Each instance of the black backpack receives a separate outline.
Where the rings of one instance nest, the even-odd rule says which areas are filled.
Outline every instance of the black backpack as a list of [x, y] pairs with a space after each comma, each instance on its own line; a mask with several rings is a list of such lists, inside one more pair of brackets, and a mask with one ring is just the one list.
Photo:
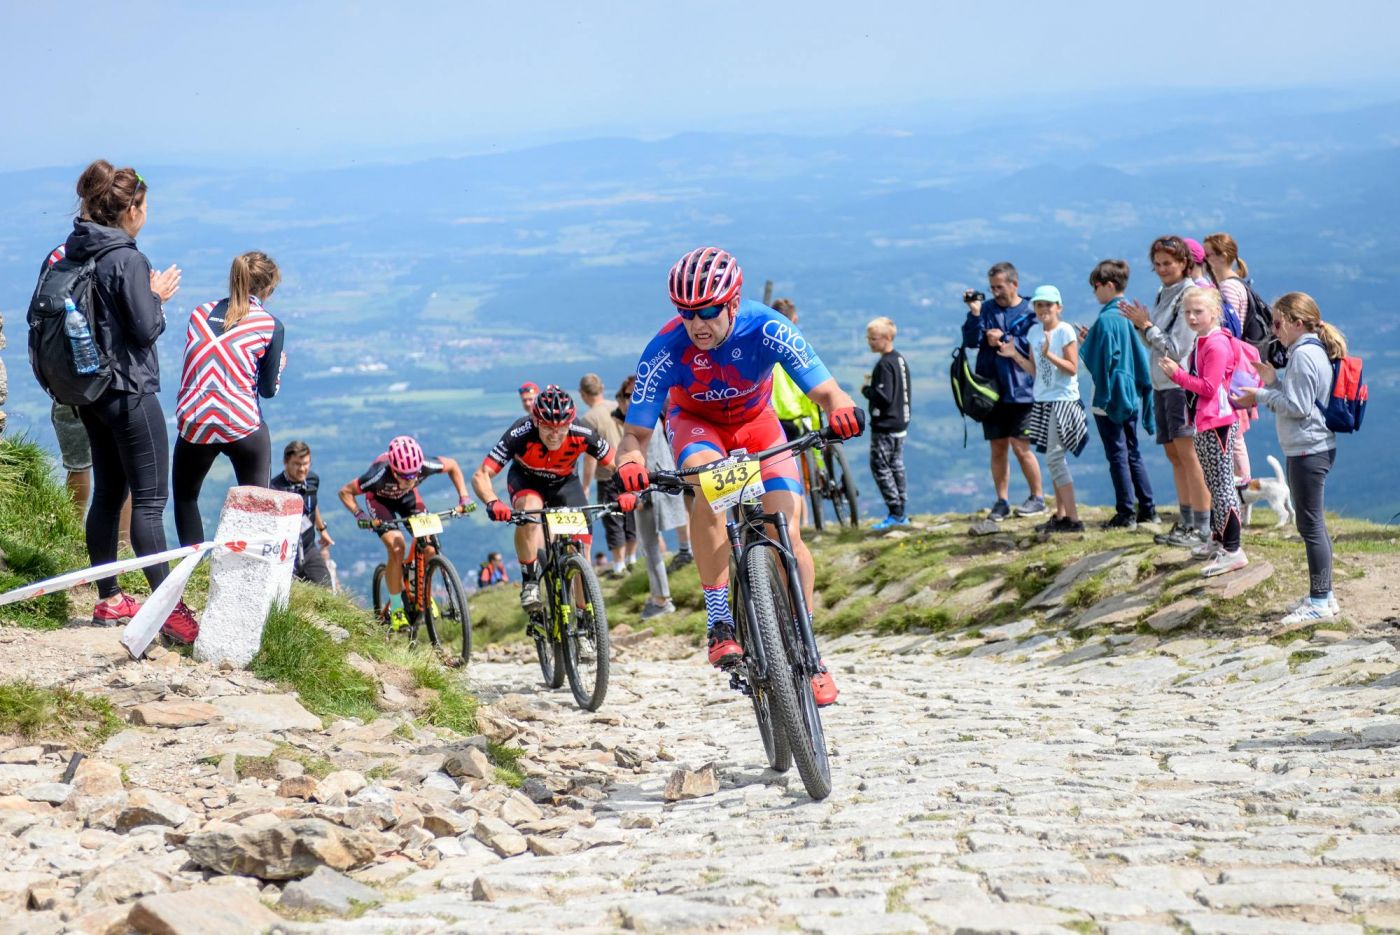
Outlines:
[[1253, 287], [1250, 280], [1240, 279], [1247, 295], [1246, 309], [1243, 317], [1241, 339], [1252, 345], [1259, 351], [1261, 359], [1277, 368], [1286, 367], [1287, 359], [1286, 350], [1273, 334], [1273, 316], [1271, 306], [1262, 299]]
[[[950, 370], [950, 378], [953, 400], [960, 414], [964, 417], [980, 423], [990, 415], [999, 399], [999, 392], [995, 381], [977, 374], [963, 347], [954, 348]], [[964, 421], [964, 448], [967, 443], [966, 425]]]
[[65, 247], [61, 245], [52, 252], [42, 268], [27, 314], [29, 333], [28, 349], [32, 370], [39, 384], [59, 404], [74, 406], [94, 403], [112, 383], [113, 376], [109, 357], [98, 347], [99, 365], [94, 373], [81, 374], [76, 371], [65, 326], [65, 300], [71, 299], [87, 318], [89, 331], [96, 337], [94, 314], [94, 294], [95, 262], [105, 249], [82, 263], [77, 263], [66, 258]]

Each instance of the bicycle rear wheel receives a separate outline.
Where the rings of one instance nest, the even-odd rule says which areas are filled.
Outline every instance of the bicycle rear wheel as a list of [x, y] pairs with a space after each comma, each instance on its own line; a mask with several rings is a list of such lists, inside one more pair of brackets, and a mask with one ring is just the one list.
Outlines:
[[829, 478], [831, 482], [829, 494], [839, 524], [855, 527], [859, 526], [858, 507], [858, 493], [853, 475], [849, 469], [843, 447], [834, 443], [827, 449], [827, 465]]
[[[603, 596], [596, 575], [583, 557], [575, 554], [568, 557], [563, 566], [563, 593], [568, 614], [562, 635], [563, 663], [574, 699], [580, 708], [595, 712], [602, 704], [608, 688], [610, 673], [610, 640]], [[580, 608], [575, 605], [573, 597], [576, 582], [582, 592], [584, 607]]]
[[821, 493], [822, 479], [819, 475], [814, 454], [811, 450], [802, 452], [800, 463], [803, 481], [806, 485], [811, 511], [812, 524], [817, 531], [822, 531], [824, 524], [823, 512], [821, 502], [823, 498]]
[[445, 556], [437, 555], [430, 560], [425, 578], [427, 593], [425, 620], [430, 639], [435, 647], [460, 645], [460, 661], [465, 664], [469, 660], [471, 647], [471, 625], [466, 593], [455, 567]]
[[[802, 694], [811, 697], [811, 687], [800, 665], [801, 655], [789, 657], [789, 639], [783, 634], [794, 627], [784, 584], [771, 548], [752, 548], [745, 557], [745, 576], [754, 604], [754, 629], [762, 645], [767, 667], [766, 679], [770, 694], [770, 710], [776, 731], [785, 732], [791, 752], [806, 791], [815, 800], [825, 799], [832, 790], [829, 768], [819, 714], [813, 723], [804, 716]], [[814, 723], [818, 734], [811, 734]]]
[[[749, 692], [769, 768], [777, 772], [785, 772], [792, 767], [792, 754], [785, 730], [775, 730], [772, 709], [771, 693], [766, 685], [751, 677], [749, 681]], [[745, 657], [752, 657], [752, 648], [757, 637], [756, 631], [748, 622], [745, 609], [733, 585], [731, 591], [731, 602], [738, 640], [745, 651]], [[730, 580], [737, 581], [737, 573]]]

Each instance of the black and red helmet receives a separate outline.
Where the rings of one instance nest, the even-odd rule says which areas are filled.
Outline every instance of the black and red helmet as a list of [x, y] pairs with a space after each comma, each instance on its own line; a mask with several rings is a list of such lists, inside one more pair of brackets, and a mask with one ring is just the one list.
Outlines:
[[570, 394], [556, 385], [549, 385], [539, 393], [532, 406], [531, 413], [536, 424], [553, 427], [565, 426], [572, 423], [576, 416], [576, 407]]
[[734, 256], [716, 247], [703, 247], [694, 250], [681, 257], [672, 268], [669, 275], [669, 288], [671, 300], [676, 307], [687, 310], [700, 309], [724, 304], [739, 296], [742, 283], [742, 271]]

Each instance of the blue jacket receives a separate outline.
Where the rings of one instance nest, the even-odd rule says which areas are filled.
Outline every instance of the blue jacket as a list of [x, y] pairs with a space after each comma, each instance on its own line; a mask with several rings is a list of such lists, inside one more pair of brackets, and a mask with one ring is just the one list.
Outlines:
[[1115, 298], [1103, 306], [1096, 321], [1088, 332], [1082, 346], [1081, 358], [1092, 379], [1094, 386], [1091, 407], [1104, 412], [1111, 421], [1121, 425], [1141, 411], [1144, 431], [1150, 434], [1156, 430], [1151, 397], [1152, 386], [1149, 357], [1132, 324], [1119, 310], [1120, 298]]
[[984, 336], [987, 329], [999, 329], [1015, 338], [1019, 353], [1028, 357], [1032, 354], [1026, 334], [1037, 321], [1028, 300], [1022, 298], [1017, 305], [1005, 309], [992, 299], [985, 300], [980, 315], [968, 314], [962, 326], [963, 347], [978, 347], [974, 371], [980, 375], [995, 380], [1003, 402], [1030, 404], [1034, 402], [1033, 389], [1034, 377], [1021, 369], [1013, 359], [999, 355], [996, 349], [986, 343]]

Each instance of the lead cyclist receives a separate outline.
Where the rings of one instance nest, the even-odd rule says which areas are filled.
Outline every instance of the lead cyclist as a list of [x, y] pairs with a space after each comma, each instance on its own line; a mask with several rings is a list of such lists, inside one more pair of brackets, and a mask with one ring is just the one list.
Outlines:
[[[678, 467], [689, 470], [721, 459], [736, 447], [755, 452], [784, 443], [785, 435], [771, 404], [773, 366], [781, 364], [803, 392], [825, 412], [835, 435], [849, 439], [863, 432], [864, 414], [840, 387], [797, 327], [765, 304], [741, 299], [742, 271], [734, 257], [717, 247], [702, 247], [681, 256], [669, 273], [669, 294], [677, 313], [652, 339], [640, 359], [618, 458], [618, 476], [625, 490], [636, 493], [650, 484], [643, 457], [654, 425], [664, 411], [669, 439]], [[705, 598], [710, 664], [724, 669], [742, 658], [728, 601], [728, 548], [724, 514], [714, 512], [703, 497], [691, 498], [692, 547]], [[784, 512], [808, 608], [812, 607], [814, 564], [798, 526], [803, 492], [795, 459], [787, 453], [761, 462], [764, 512]], [[822, 706], [835, 702], [838, 693], [834, 680], [824, 668], [812, 681], [815, 701]]]

